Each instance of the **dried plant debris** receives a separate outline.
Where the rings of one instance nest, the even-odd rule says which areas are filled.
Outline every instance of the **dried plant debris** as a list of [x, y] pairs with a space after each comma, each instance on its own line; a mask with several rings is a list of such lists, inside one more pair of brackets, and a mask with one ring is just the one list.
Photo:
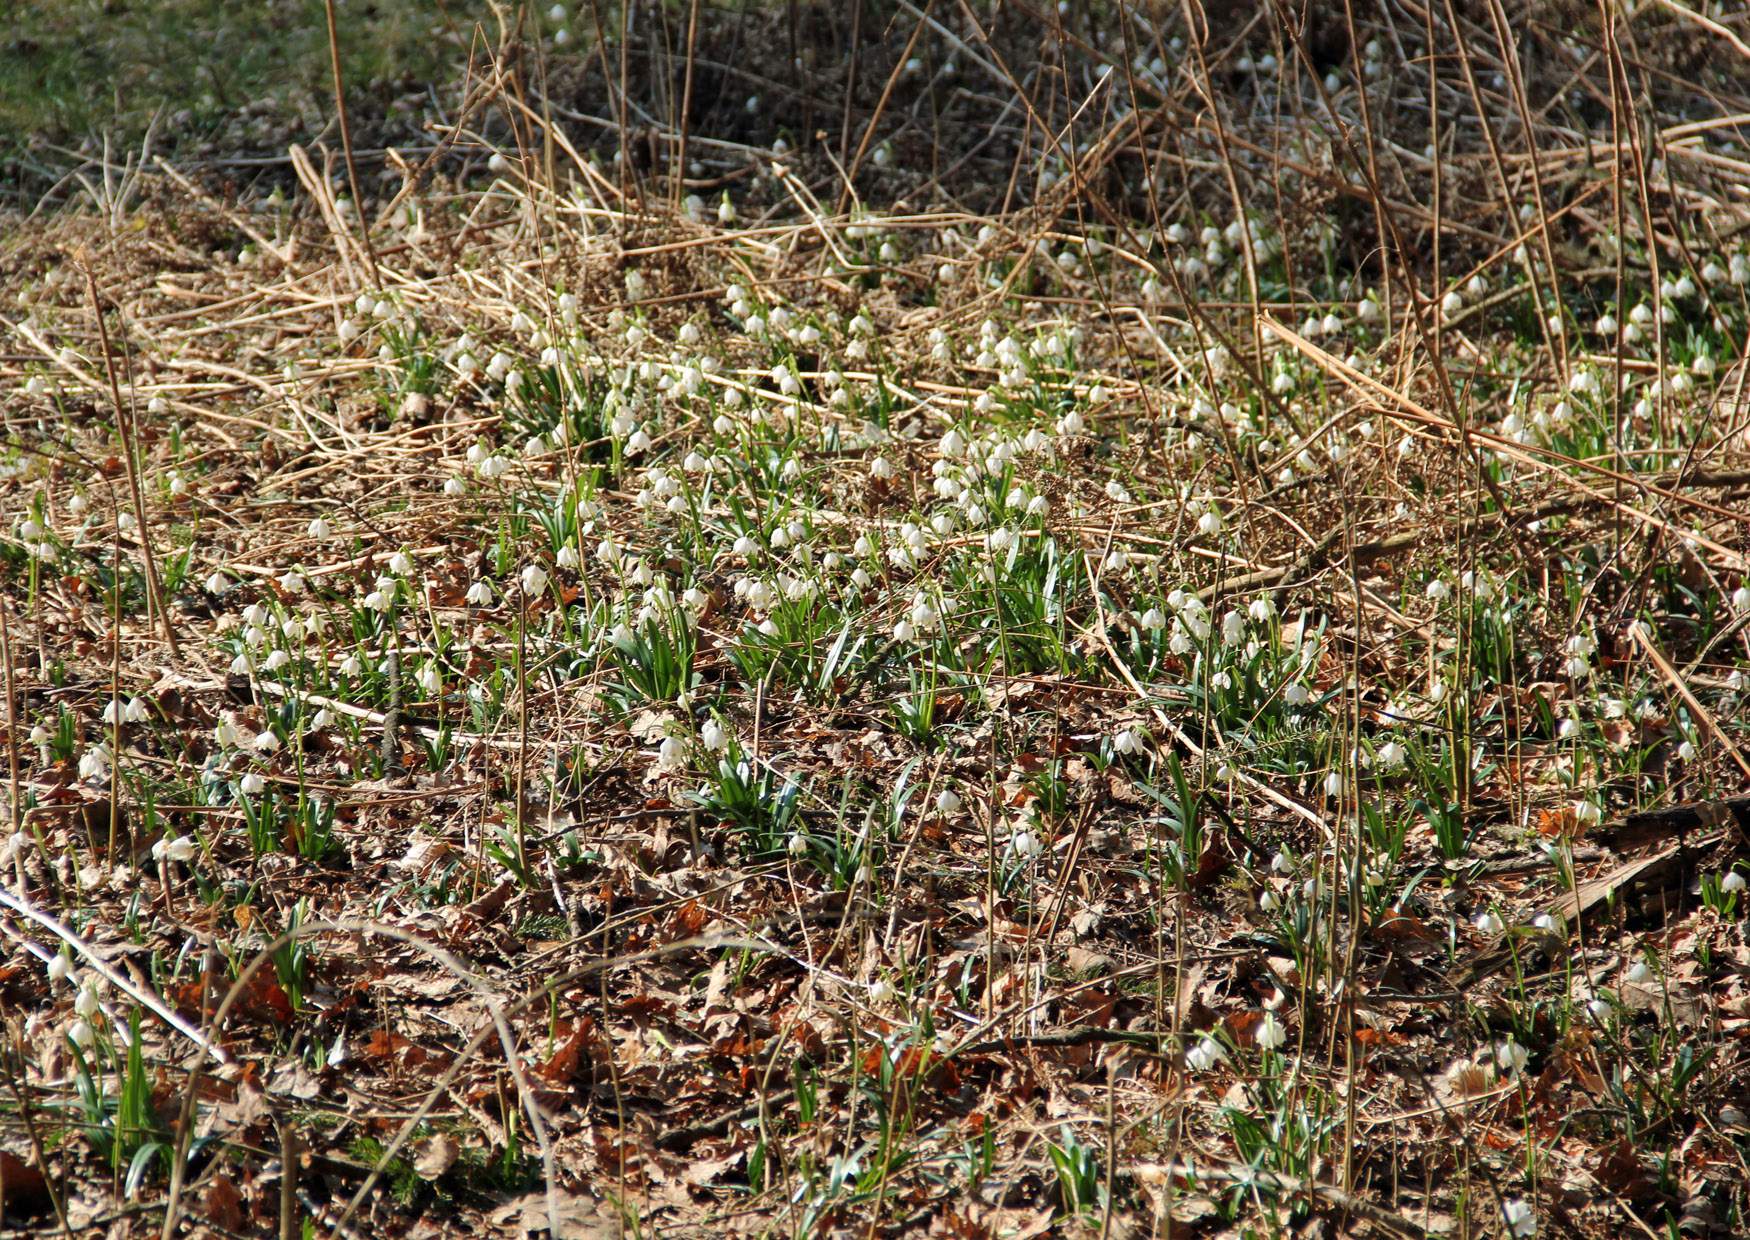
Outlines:
[[[0, 1190], [7, 1229], [119, 1235], [1745, 1235], [1749, 850], [1746, 295], [1743, 20], [1674, 6], [1627, 13], [1357, 6], [1354, 22], [1263, 11], [1250, 23], [1136, 8], [1051, 14], [900, 6], [851, 86], [813, 42], [808, 140], [661, 122], [654, 54], [620, 57], [616, 29], [547, 13], [490, 41], [430, 159], [365, 153], [369, 209], [354, 206], [343, 153], [311, 143], [251, 190], [169, 162], [132, 173], [132, 201], [20, 214], [4, 241], [0, 573], [6, 675]], [[725, 47], [782, 48], [782, 20], [708, 10], [670, 66], [730, 78]], [[932, 111], [980, 107], [1003, 101], [982, 130], [932, 128]], [[802, 22], [849, 35], [851, 17], [805, 7]], [[537, 51], [569, 96], [534, 94]], [[803, 106], [774, 67], [770, 108]]]

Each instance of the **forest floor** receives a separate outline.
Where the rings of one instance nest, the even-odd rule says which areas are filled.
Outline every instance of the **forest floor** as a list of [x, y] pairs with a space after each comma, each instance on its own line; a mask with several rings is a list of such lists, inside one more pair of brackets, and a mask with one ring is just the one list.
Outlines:
[[1356, 5], [1356, 24], [1185, 26], [1183, 13], [870, 4], [635, 12], [548, 12], [476, 30], [445, 9], [425, 50], [454, 80], [416, 86], [367, 62], [346, 146], [326, 107], [321, 6], [288, 5], [307, 73], [235, 58], [236, 73], [304, 83], [250, 113], [219, 93], [145, 140], [78, 141], [102, 110], [0, 71], [0, 105], [49, 138], [21, 142], [0, 239], [0, 625], [6, 770], [0, 770], [0, 1198], [6, 1235], [1727, 1236], [1750, 1234], [1750, 726], [1750, 530], [1750, 25], [1666, 4], [1634, 10]]

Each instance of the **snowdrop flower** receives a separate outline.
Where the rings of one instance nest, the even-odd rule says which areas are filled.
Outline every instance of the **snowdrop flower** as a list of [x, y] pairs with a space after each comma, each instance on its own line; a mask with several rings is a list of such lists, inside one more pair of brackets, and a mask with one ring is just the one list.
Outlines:
[[1509, 1236], [1516, 1240], [1527, 1240], [1537, 1234], [1537, 1225], [1535, 1215], [1531, 1206], [1523, 1200], [1512, 1200], [1505, 1203], [1502, 1208]]
[[1748, 884], [1744, 874], [1736, 870], [1732, 870], [1724, 874], [1720, 881], [1720, 890], [1725, 893], [1734, 893], [1744, 891]]
[[1043, 852], [1043, 845], [1033, 831], [1026, 827], [1020, 827], [1015, 830], [1010, 843], [1011, 853], [1024, 862], [1031, 862]]
[[885, 1005], [895, 997], [895, 989], [890, 982], [882, 978], [877, 978], [869, 984], [868, 991], [869, 1002], [875, 1006]]
[[189, 835], [183, 835], [173, 839], [162, 838], [153, 845], [152, 852], [154, 859], [159, 861], [188, 862], [197, 854], [198, 849], [194, 840]]
[[1624, 972], [1624, 981], [1632, 984], [1645, 984], [1653, 980], [1653, 972], [1644, 960], [1638, 960]]
[[1498, 935], [1504, 932], [1505, 926], [1501, 918], [1492, 910], [1485, 910], [1476, 916], [1473, 923], [1476, 929], [1481, 933], [1488, 935]]
[[89, 1020], [97, 1016], [101, 1009], [101, 1005], [97, 990], [96, 983], [88, 978], [81, 986], [74, 1000], [74, 1009], [77, 1015], [84, 1019]]
[[670, 736], [664, 739], [659, 747], [658, 754], [658, 769], [668, 771], [678, 770], [684, 765], [686, 756], [685, 744], [678, 738]]
[[1529, 1052], [1512, 1038], [1495, 1044], [1494, 1055], [1497, 1066], [1504, 1072], [1514, 1076], [1525, 1069], [1529, 1059]]
[[1253, 1035], [1255, 1043], [1262, 1051], [1273, 1051], [1282, 1046], [1287, 1040], [1286, 1031], [1273, 1012], [1267, 1011]]
[[701, 729], [700, 734], [701, 743], [707, 751], [714, 752], [726, 751], [728, 747], [728, 733], [714, 717], [706, 720]]
[[1218, 508], [1211, 506], [1198, 518], [1197, 527], [1200, 533], [1206, 536], [1213, 536], [1222, 532], [1224, 525], [1222, 514]]
[[1122, 729], [1111, 738], [1114, 751], [1125, 756], [1133, 755], [1142, 751], [1143, 745], [1136, 732], [1130, 729]]
[[1424, 591], [1426, 597], [1437, 604], [1442, 603], [1451, 596], [1451, 588], [1442, 578], [1436, 577], [1427, 584]]
[[1391, 770], [1402, 766], [1406, 758], [1407, 751], [1403, 745], [1394, 739], [1386, 742], [1379, 750], [1376, 755], [1376, 763], [1381, 770]]
[[943, 789], [939, 794], [936, 800], [936, 808], [938, 813], [944, 816], [951, 816], [958, 813], [962, 807], [962, 798], [951, 789]]
[[519, 580], [524, 595], [530, 597], [540, 594], [545, 590], [548, 582], [548, 574], [540, 564], [530, 563], [522, 569]]
[[1186, 1054], [1186, 1064], [1194, 1071], [1208, 1071], [1226, 1059], [1226, 1052], [1219, 1040], [1205, 1033]]
[[67, 981], [71, 975], [71, 967], [66, 955], [57, 953], [49, 961], [47, 965], [47, 975], [51, 984]]
[[71, 1041], [81, 1048], [89, 1048], [95, 1040], [95, 1035], [91, 1025], [86, 1021], [81, 1019], [75, 1021], [69, 1029], [68, 1036]]
[[270, 754], [276, 752], [281, 746], [281, 742], [276, 734], [270, 729], [265, 729], [255, 736], [251, 745], [259, 752]]

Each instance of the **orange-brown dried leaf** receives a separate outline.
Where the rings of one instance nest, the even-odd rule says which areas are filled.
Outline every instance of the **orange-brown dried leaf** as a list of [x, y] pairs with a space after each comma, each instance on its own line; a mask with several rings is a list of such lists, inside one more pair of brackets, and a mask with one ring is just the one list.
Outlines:
[[247, 1217], [243, 1195], [230, 1177], [222, 1172], [212, 1178], [203, 1196], [205, 1219], [226, 1231], [239, 1232], [244, 1229]]
[[10, 1152], [0, 1151], [0, 1214], [16, 1217], [28, 1217], [41, 1213], [50, 1203], [47, 1181], [40, 1170]]

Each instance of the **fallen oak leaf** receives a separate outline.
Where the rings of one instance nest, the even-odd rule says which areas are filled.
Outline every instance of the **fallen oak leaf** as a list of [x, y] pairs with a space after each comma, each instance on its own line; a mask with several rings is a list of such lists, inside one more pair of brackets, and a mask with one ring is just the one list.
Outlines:
[[420, 1177], [428, 1182], [436, 1181], [449, 1171], [459, 1158], [460, 1148], [454, 1137], [446, 1133], [437, 1133], [421, 1144], [412, 1162], [413, 1169]]
[[586, 1017], [567, 1027], [562, 1024], [557, 1032], [563, 1039], [549, 1058], [535, 1068], [536, 1075], [554, 1083], [589, 1082], [596, 1078], [595, 1064], [606, 1058], [607, 1052], [592, 1020]]
[[202, 1197], [206, 1220], [227, 1231], [239, 1232], [244, 1229], [246, 1222], [246, 1211], [243, 1195], [229, 1176], [221, 1172], [213, 1177]]

